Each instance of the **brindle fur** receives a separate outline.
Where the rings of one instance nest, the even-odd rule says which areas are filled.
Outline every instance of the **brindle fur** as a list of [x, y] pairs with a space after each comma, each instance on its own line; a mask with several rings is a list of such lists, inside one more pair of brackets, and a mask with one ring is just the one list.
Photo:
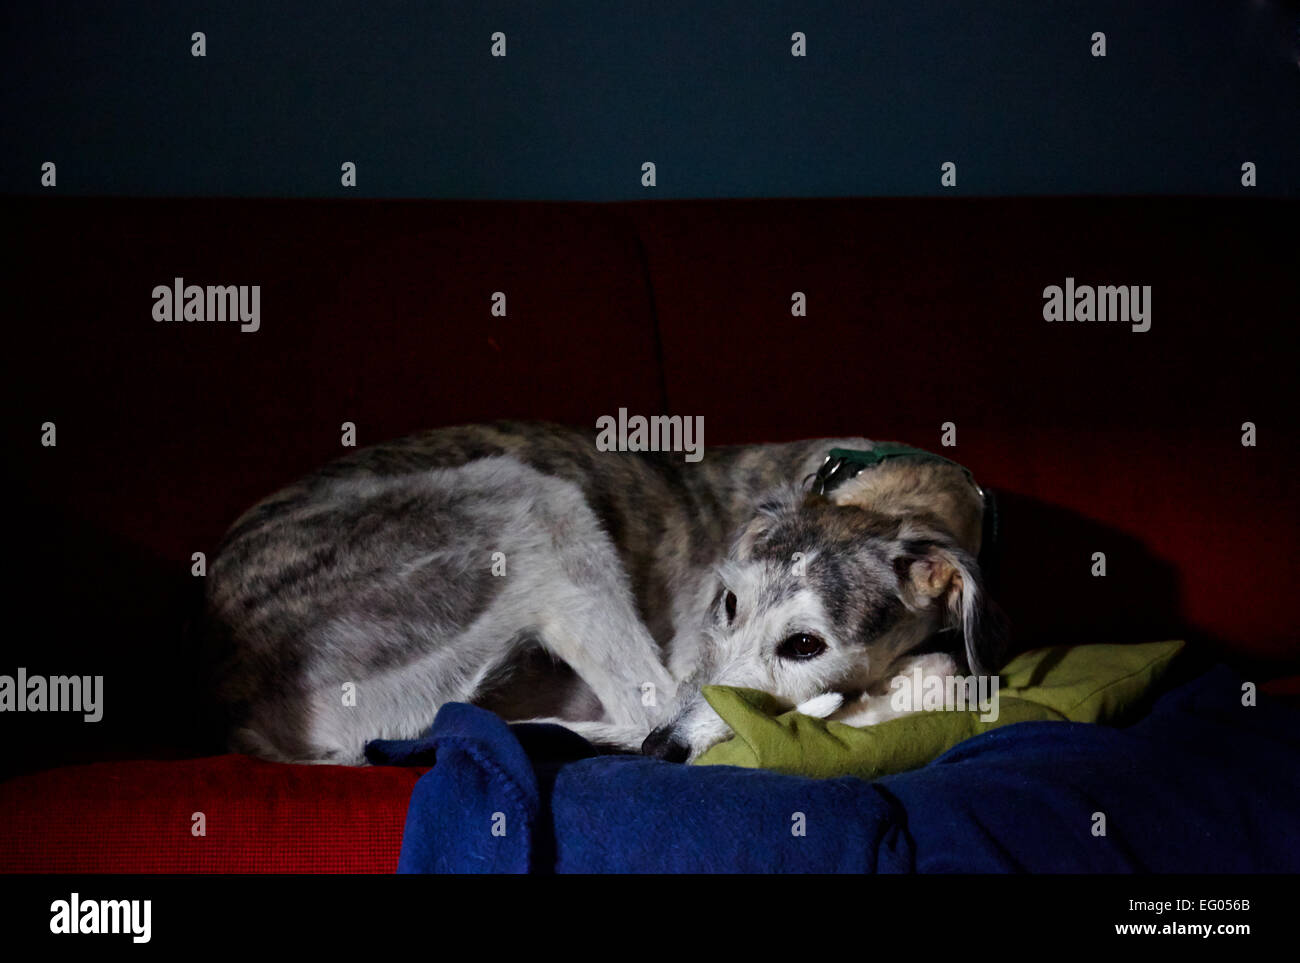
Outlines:
[[[681, 681], [699, 678], [718, 597], [718, 568], [775, 493], [794, 491], [833, 447], [869, 448], [863, 437], [708, 449], [696, 465], [676, 453], [600, 452], [594, 431], [534, 423], [504, 422], [436, 430], [352, 453], [252, 507], [227, 532], [210, 568], [207, 619], [222, 648], [217, 687], [237, 749], [279, 760], [358, 763], [369, 739], [414, 737], [428, 728], [439, 705], [449, 701], [478, 702], [514, 720], [542, 716], [618, 726], [643, 735], [661, 721]], [[775, 558], [812, 546], [824, 561], [812, 574], [834, 622], [864, 645], [904, 616], [905, 607], [883, 568], [849, 563], [864, 544], [896, 545], [903, 527], [899, 517], [810, 497], [763, 539], [763, 551]], [[927, 521], [942, 533], [978, 531], [978, 516], [949, 505]], [[909, 480], [928, 465], [890, 467]], [[504, 554], [506, 575], [493, 574], [494, 552]], [[947, 474], [928, 487], [960, 484]], [[647, 685], [659, 696], [646, 705]], [[348, 684], [356, 705], [344, 704]]]

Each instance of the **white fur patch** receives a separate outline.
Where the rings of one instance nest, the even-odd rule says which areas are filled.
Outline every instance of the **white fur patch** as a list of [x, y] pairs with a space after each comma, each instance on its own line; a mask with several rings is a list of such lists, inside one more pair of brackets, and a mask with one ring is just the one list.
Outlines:
[[802, 714], [817, 718], [826, 718], [836, 711], [844, 701], [844, 697], [840, 693], [828, 692], [814, 697], [798, 705], [795, 710]]

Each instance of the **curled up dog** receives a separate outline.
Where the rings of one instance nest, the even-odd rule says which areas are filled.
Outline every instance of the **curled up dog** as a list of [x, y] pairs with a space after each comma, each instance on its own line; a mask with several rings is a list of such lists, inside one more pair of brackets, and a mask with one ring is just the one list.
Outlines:
[[[439, 706], [452, 700], [483, 705], [510, 720], [555, 720], [600, 743], [688, 762], [731, 733], [700, 695], [704, 684], [747, 686], [774, 694], [783, 704], [860, 725], [890, 717], [889, 680], [920, 667], [927, 673], [996, 671], [1004, 649], [1003, 621], [985, 592], [978, 563], [983, 526], [984, 494], [960, 465], [911, 449], [893, 451], [862, 438], [710, 448], [696, 465], [668, 452], [600, 451], [594, 432], [526, 422], [440, 429], [351, 454], [251, 508], [227, 533], [209, 572], [206, 614], [218, 661], [217, 686], [235, 749], [277, 760], [360, 764], [368, 740], [415, 737], [428, 729]], [[843, 450], [867, 457], [863, 466], [827, 456]]]

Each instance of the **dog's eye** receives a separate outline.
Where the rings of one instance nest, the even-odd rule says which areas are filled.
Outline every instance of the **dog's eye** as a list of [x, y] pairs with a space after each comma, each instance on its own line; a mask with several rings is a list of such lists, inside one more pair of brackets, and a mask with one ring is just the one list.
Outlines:
[[782, 642], [778, 648], [777, 653], [781, 658], [797, 660], [804, 660], [817, 657], [827, 650], [826, 642], [816, 636], [806, 633], [798, 633], [789, 637]]
[[724, 605], [728, 623], [733, 622], [736, 616], [737, 606], [737, 598], [735, 594], [728, 590], [725, 594], [724, 601]]

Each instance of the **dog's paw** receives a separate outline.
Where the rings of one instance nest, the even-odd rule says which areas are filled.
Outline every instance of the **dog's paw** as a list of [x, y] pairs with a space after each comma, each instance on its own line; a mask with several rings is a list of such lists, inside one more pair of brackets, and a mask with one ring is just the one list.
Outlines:
[[925, 680], [932, 677], [945, 678], [959, 674], [959, 666], [951, 655], [944, 653], [929, 653], [913, 658], [907, 662], [903, 671], [898, 673], [898, 677], [910, 678], [917, 667], [921, 669], [922, 676]]
[[819, 718], [826, 718], [840, 708], [844, 701], [844, 697], [840, 693], [827, 692], [807, 700], [796, 707], [796, 711], [804, 715]]
[[835, 721], [856, 728], [863, 728], [896, 718], [903, 714], [893, 707], [888, 696], [871, 696], [863, 695], [845, 707], [836, 717]]

